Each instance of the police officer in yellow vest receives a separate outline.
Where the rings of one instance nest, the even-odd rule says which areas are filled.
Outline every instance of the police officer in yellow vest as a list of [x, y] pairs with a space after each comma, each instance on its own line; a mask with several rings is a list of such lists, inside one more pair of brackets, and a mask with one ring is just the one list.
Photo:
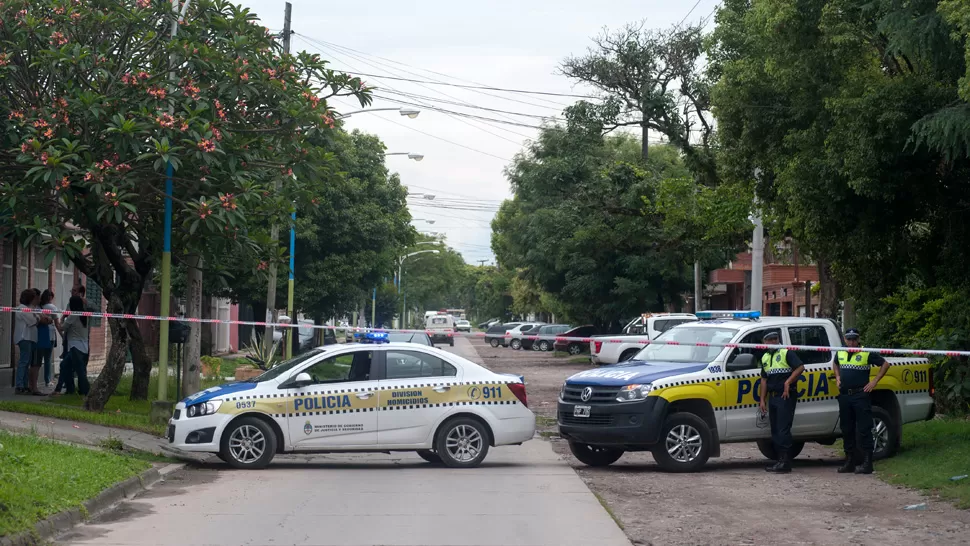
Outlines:
[[[795, 414], [797, 398], [797, 382], [805, 367], [796, 354], [785, 349], [767, 351], [762, 357], [761, 368], [762, 377], [759, 391], [760, 397], [760, 410], [764, 412], [767, 404], [772, 439], [777, 457], [775, 465], [766, 467], [766, 472], [785, 473], [791, 472], [790, 450], [792, 445], [792, 437], [791, 430]], [[769, 331], [763, 338], [764, 343], [770, 345], [781, 344], [778, 331]]]
[[[843, 442], [846, 456], [844, 464], [838, 469], [838, 473], [848, 473], [871, 474], [874, 448], [872, 409], [870, 393], [889, 369], [889, 363], [878, 354], [863, 352], [838, 351], [833, 367], [840, 393], [838, 397], [840, 424], [843, 435]], [[860, 347], [860, 332], [853, 328], [845, 332], [846, 343], [848, 347]], [[876, 377], [870, 380], [870, 367], [880, 367]], [[857, 469], [858, 455], [857, 446], [861, 447], [862, 463]]]

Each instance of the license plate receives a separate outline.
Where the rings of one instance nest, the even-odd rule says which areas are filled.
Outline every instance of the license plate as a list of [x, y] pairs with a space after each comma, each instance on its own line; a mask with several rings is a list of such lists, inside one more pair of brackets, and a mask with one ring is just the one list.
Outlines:
[[589, 417], [590, 415], [591, 406], [582, 406], [576, 405], [578, 406], [574, 406], [574, 417]]

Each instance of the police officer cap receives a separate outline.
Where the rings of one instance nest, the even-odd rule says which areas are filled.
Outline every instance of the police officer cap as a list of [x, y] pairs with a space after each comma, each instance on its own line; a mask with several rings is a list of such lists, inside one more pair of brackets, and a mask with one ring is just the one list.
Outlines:
[[858, 329], [854, 328], [849, 328], [845, 333], [845, 338], [848, 339], [857, 339], [860, 337], [860, 333]]
[[780, 339], [780, 334], [776, 331], [770, 331], [763, 336], [763, 340], [766, 341], [770, 339]]

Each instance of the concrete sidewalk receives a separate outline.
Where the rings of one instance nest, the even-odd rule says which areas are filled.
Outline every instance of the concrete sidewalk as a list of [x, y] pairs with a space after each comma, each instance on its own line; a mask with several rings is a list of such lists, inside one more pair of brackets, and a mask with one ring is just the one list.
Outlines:
[[114, 428], [82, 422], [78, 422], [37, 415], [0, 411], [0, 429], [20, 433], [32, 433], [57, 440], [86, 445], [99, 446], [109, 438], [120, 440], [126, 448], [149, 453], [201, 462], [209, 458], [209, 454], [190, 454], [168, 450], [166, 439], [140, 432], [124, 429]]

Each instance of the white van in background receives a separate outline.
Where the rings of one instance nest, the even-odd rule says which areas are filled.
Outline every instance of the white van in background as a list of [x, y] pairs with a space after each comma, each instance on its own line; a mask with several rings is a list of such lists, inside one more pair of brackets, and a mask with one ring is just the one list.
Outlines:
[[438, 314], [426, 317], [426, 329], [428, 334], [434, 343], [447, 340], [450, 346], [454, 346], [454, 334], [456, 330], [455, 320], [453, 316], [445, 314]]

